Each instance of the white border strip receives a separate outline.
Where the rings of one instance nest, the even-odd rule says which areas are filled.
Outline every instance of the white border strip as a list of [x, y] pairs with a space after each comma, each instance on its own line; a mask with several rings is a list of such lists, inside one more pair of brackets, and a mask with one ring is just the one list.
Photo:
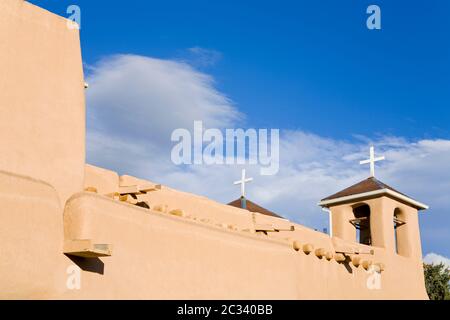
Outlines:
[[354, 195], [346, 196], [334, 199], [326, 200], [319, 202], [318, 206], [326, 207], [333, 204], [339, 203], [362, 198], [369, 197], [386, 194], [390, 195], [396, 198], [404, 201], [420, 209], [425, 210], [429, 209], [429, 206], [417, 201], [410, 198], [406, 196], [392, 190], [384, 188], [384, 189], [356, 194]]

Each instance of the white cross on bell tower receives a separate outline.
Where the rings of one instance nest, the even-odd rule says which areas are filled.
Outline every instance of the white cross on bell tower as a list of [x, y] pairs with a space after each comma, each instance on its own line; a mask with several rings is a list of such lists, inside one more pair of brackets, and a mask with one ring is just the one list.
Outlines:
[[385, 158], [384, 156], [375, 158], [375, 155], [374, 146], [371, 146], [370, 149], [370, 157], [368, 160], [360, 161], [360, 163], [361, 165], [370, 163], [370, 175], [371, 177], [375, 177], [375, 162], [385, 160]]
[[244, 198], [245, 198], [245, 184], [249, 182], [253, 181], [253, 178], [246, 178], [246, 170], [244, 169], [242, 169], [242, 175], [241, 180], [234, 182], [234, 185], [241, 185], [241, 197]]

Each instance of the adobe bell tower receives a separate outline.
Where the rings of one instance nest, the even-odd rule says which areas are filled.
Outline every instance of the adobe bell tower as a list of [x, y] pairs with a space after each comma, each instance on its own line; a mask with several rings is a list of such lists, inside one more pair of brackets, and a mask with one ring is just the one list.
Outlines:
[[422, 255], [418, 215], [419, 210], [428, 210], [428, 206], [411, 198], [380, 181], [375, 178], [374, 165], [375, 161], [383, 160], [385, 157], [375, 158], [372, 146], [370, 159], [361, 163], [370, 163], [371, 169], [371, 174], [369, 178], [324, 199], [320, 201], [319, 205], [330, 210], [330, 216], [333, 236], [340, 238], [347, 241], [357, 242], [361, 244], [385, 249], [387, 253], [395, 253], [401, 256], [421, 261]]

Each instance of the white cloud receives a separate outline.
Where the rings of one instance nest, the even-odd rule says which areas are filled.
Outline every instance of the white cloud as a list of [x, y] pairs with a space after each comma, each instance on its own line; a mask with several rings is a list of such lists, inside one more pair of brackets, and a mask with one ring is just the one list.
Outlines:
[[[229, 128], [238, 128], [243, 126], [243, 117], [226, 96], [215, 89], [213, 79], [182, 62], [163, 60], [131, 55], [120, 55], [104, 60], [94, 67], [88, 80], [90, 87], [88, 93], [88, 161], [94, 164], [167, 184], [182, 190], [204, 195], [223, 202], [231, 201], [239, 196], [239, 189], [232, 184], [240, 175], [241, 166], [201, 166], [177, 167], [172, 164], [169, 155], [174, 144], [169, 140], [172, 130], [176, 128], [192, 129], [194, 120], [202, 120], [206, 127]], [[318, 228], [327, 227], [327, 215], [316, 206], [319, 200], [367, 177], [369, 172], [368, 167], [360, 166], [358, 162], [368, 157], [369, 142], [375, 144], [378, 154], [386, 156], [387, 160], [377, 166], [377, 177], [384, 182], [420, 201], [430, 205], [432, 210], [421, 216], [424, 249], [439, 247], [439, 251], [450, 255], [449, 248], [443, 248], [444, 244], [450, 242], [450, 219], [448, 209], [450, 205], [450, 140], [408, 140], [401, 137], [379, 137], [375, 139], [360, 137], [345, 141], [322, 137], [312, 133], [282, 130], [280, 146], [280, 170], [276, 176], [259, 176], [259, 167], [247, 166], [248, 172], [256, 179], [248, 188], [249, 198], [278, 213], [304, 224]]]
[[90, 124], [92, 128], [110, 134], [116, 131], [130, 136], [156, 139], [164, 137], [175, 128], [181, 128], [191, 127], [194, 120], [202, 120], [209, 127], [220, 127], [232, 125], [242, 116], [227, 97], [216, 90], [213, 85], [213, 79], [209, 76], [194, 69], [186, 63], [132, 55], [117, 55], [104, 60], [90, 69], [91, 73], [88, 80], [91, 86], [87, 93], [90, 110]]
[[437, 265], [442, 263], [448, 268], [450, 268], [450, 259], [435, 253], [428, 253], [423, 259], [424, 262], [428, 264], [433, 264]]
[[96, 65], [89, 67], [90, 74], [87, 80], [90, 85], [87, 95], [87, 132], [88, 156], [90, 161], [124, 172], [144, 173], [153, 174], [170, 162], [170, 135], [175, 128], [192, 129], [195, 120], [202, 120], [206, 127], [225, 128], [241, 121], [243, 117], [233, 105], [230, 99], [215, 89], [213, 78], [194, 69], [186, 63], [132, 55], [116, 55], [103, 60]]

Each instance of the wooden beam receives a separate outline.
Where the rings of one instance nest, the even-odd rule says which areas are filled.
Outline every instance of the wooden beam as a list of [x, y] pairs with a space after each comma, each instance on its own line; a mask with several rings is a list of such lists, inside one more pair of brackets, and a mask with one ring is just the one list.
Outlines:
[[334, 255], [334, 259], [338, 262], [345, 262], [346, 260], [346, 256], [344, 254], [340, 253], [335, 253]]
[[352, 254], [365, 254], [372, 255], [374, 254], [374, 250], [372, 249], [361, 248], [355, 247], [348, 245], [335, 245], [334, 248], [336, 253], [341, 253], [349, 255]]
[[299, 241], [293, 241], [293, 247], [295, 251], [299, 251], [302, 247]]
[[119, 186], [119, 193], [123, 195], [124, 194], [138, 194], [145, 193], [153, 191], [161, 190], [161, 185], [147, 184], [139, 184], [141, 185]]
[[314, 250], [314, 246], [311, 244], [305, 244], [303, 247], [303, 252], [308, 255]]
[[112, 245], [108, 244], [97, 244], [93, 243], [91, 239], [85, 239], [81, 240], [66, 240], [64, 246], [64, 254], [71, 255], [86, 258], [90, 258], [107, 257], [112, 255]]
[[290, 231], [294, 231], [295, 229], [294, 225], [288, 226], [289, 225], [283, 226], [272, 224], [255, 224], [255, 230], [261, 232], [271, 232]]

